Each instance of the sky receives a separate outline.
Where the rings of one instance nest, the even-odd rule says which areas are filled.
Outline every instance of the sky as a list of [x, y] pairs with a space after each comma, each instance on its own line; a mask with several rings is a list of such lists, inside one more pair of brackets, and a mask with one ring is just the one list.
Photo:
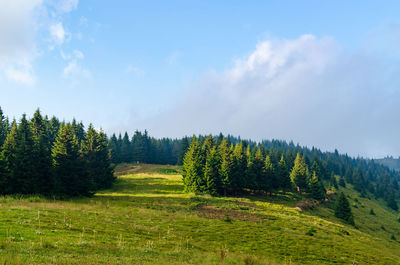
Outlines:
[[293, 1], [234, 1], [127, 1], [79, 0], [0, 0], [0, 106], [8, 117], [19, 119], [24, 112], [30, 116], [38, 108], [45, 114], [54, 115], [63, 120], [76, 119], [103, 129], [109, 134], [146, 129], [154, 137], [176, 137], [223, 132], [255, 140], [280, 139], [331, 151], [335, 149], [350, 155], [375, 158], [391, 155], [400, 156], [400, 36], [400, 1]]

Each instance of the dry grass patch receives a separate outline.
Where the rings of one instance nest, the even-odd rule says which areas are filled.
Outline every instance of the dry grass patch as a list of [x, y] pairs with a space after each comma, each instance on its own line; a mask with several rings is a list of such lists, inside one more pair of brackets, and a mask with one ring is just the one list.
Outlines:
[[226, 220], [226, 221], [230, 220], [249, 221], [256, 222], [260, 221], [260, 220], [262, 216], [258, 214], [255, 214], [248, 212], [238, 210], [228, 209], [219, 208], [211, 205], [200, 205], [195, 208], [196, 212], [201, 216], [213, 219]]

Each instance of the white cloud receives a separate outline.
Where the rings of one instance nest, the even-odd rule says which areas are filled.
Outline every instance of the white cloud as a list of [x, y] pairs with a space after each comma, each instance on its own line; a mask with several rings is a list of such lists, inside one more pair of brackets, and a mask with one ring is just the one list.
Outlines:
[[72, 11], [76, 9], [78, 5], [79, 0], [61, 0], [56, 3], [56, 5], [58, 8], [59, 12], [62, 12], [67, 13]]
[[70, 61], [66, 67], [64, 69], [62, 75], [65, 79], [69, 79], [71, 81], [71, 85], [75, 86], [76, 85], [83, 79], [91, 79], [91, 75], [90, 71], [85, 68], [76, 61], [74, 60], [75, 61]]
[[[33, 67], [35, 59], [43, 53], [41, 40], [48, 39], [47, 34], [51, 39], [51, 50], [56, 45], [61, 45], [69, 39], [70, 35], [65, 29], [62, 22], [62, 15], [77, 8], [78, 0], [60, 0], [56, 1], [38, 0], [0, 0], [0, 74], [4, 74], [9, 80], [29, 85], [34, 85], [36, 79]], [[46, 30], [46, 37], [37, 38], [37, 34], [42, 30]]]
[[55, 44], [60, 45], [62, 45], [66, 39], [68, 32], [67, 34], [61, 22], [58, 22], [58, 23], [51, 25], [50, 24], [49, 30], [53, 40]]
[[34, 75], [32, 71], [32, 67], [30, 65], [26, 65], [26, 66], [19, 67], [18, 69], [14, 68], [11, 68], [5, 69], [5, 73], [8, 79], [15, 81], [15, 82], [30, 86], [34, 85], [36, 81], [36, 77]]
[[42, 5], [42, 0], [23, 0], [19, 1], [7, 0], [2, 0], [0, 3], [0, 73], [2, 73], [11, 80], [22, 83], [33, 85], [35, 79], [31, 67], [33, 61], [37, 55], [37, 48], [35, 44], [35, 33], [37, 30], [37, 25], [34, 18], [35, 13]]
[[383, 61], [374, 55], [361, 53], [351, 54], [345, 52], [330, 38], [320, 38], [310, 35], [304, 35], [295, 40], [271, 39], [259, 43], [250, 55], [236, 61], [233, 67], [223, 72], [209, 72], [198, 81], [191, 85], [181, 101], [169, 111], [165, 111], [158, 116], [141, 122], [140, 127], [147, 128], [156, 136], [175, 136], [190, 135], [194, 133], [229, 133], [258, 140], [275, 138], [280, 139], [293, 140], [302, 144], [331, 150], [335, 148], [353, 155], [373, 155], [377, 156], [389, 154], [399, 155], [400, 144], [398, 140], [400, 104], [400, 83], [398, 62]]

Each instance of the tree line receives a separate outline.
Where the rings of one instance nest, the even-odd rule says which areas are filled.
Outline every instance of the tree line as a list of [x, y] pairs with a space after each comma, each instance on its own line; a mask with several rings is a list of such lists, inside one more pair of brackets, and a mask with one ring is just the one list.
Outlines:
[[[339, 154], [337, 150], [333, 152], [323, 152], [316, 148], [302, 147], [291, 142], [275, 140], [268, 141], [266, 140], [259, 143], [230, 136], [225, 137], [221, 134], [217, 136], [205, 136], [193, 137], [185, 157], [184, 168], [184, 179], [186, 190], [204, 192], [215, 194], [235, 194], [244, 190], [251, 191], [260, 191], [268, 193], [289, 190], [293, 187], [300, 192], [305, 191], [309, 193], [315, 198], [322, 198], [324, 193], [323, 183], [335, 189], [351, 184], [363, 197], [372, 195], [378, 198], [383, 198], [392, 209], [398, 210], [396, 199], [399, 197], [399, 172], [390, 169], [372, 160], [361, 158], [353, 158], [345, 154]], [[339, 176], [338, 182], [335, 176]]]
[[72, 123], [61, 122], [55, 117], [49, 118], [42, 116], [38, 109], [30, 120], [24, 113], [18, 122], [14, 120], [10, 122], [4, 115], [0, 107], [0, 194], [40, 194], [48, 196], [84, 196], [91, 195], [97, 190], [110, 187], [115, 179], [111, 165], [107, 138], [103, 130], [97, 131], [91, 124], [86, 131], [83, 125], [73, 120]]
[[321, 176], [321, 170], [319, 164], [319, 160], [314, 160], [310, 170], [306, 163], [304, 155], [298, 153], [293, 161], [287, 161], [287, 158], [282, 153], [276, 152], [272, 149], [269, 150], [262, 146], [251, 146], [243, 142], [231, 143], [224, 137], [219, 144], [210, 134], [201, 145], [194, 136], [184, 158], [183, 167], [184, 171], [183, 176], [185, 191], [190, 192], [199, 192], [217, 195], [239, 194], [247, 191], [269, 194], [279, 191], [287, 192], [291, 190], [295, 187], [298, 192], [309, 192], [314, 199], [322, 200], [325, 196], [326, 191], [323, 183], [319, 179]]

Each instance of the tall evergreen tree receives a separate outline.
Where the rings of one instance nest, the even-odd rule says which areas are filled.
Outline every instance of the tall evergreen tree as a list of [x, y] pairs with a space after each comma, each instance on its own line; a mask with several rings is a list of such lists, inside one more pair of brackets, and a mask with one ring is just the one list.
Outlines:
[[325, 197], [326, 191], [321, 181], [319, 181], [319, 179], [314, 170], [312, 177], [311, 176], [309, 187], [310, 185], [310, 194], [314, 199], [319, 200], [323, 200]]
[[30, 124], [33, 136], [34, 142], [34, 151], [33, 155], [35, 160], [34, 167], [32, 175], [33, 180], [36, 184], [37, 188], [35, 192], [43, 194], [52, 194], [54, 186], [54, 181], [52, 173], [52, 166], [51, 151], [50, 140], [47, 128], [46, 127], [46, 122], [41, 115], [39, 110], [36, 110]]
[[8, 121], [4, 115], [2, 110], [0, 106], [0, 150], [6, 139], [8, 132]]
[[272, 189], [278, 186], [279, 185], [275, 185], [274, 187], [275, 177], [275, 173], [274, 168], [269, 155], [267, 155], [264, 162], [264, 169], [262, 172], [263, 179], [262, 180], [260, 183], [259, 188], [264, 191], [272, 193]]
[[282, 155], [280, 160], [278, 164], [278, 169], [277, 173], [279, 180], [279, 184], [284, 193], [285, 192], [291, 189], [292, 185], [291, 179], [290, 178], [289, 171], [287, 167], [286, 162], [283, 155]]
[[35, 175], [35, 167], [36, 161], [34, 155], [34, 142], [31, 129], [24, 113], [18, 127], [15, 121], [13, 122], [13, 126], [11, 131], [7, 137], [3, 147], [2, 158], [5, 163], [5, 167], [7, 172], [5, 190], [6, 193], [19, 193], [28, 194], [37, 192], [37, 184], [36, 180], [33, 176]]
[[184, 167], [183, 176], [184, 190], [187, 192], [195, 192], [200, 191], [200, 187], [204, 184], [203, 175], [203, 169], [204, 165], [200, 162], [202, 161], [201, 154], [201, 150], [198, 142], [195, 136], [193, 136], [191, 143], [187, 152], [184, 158]]
[[89, 195], [94, 191], [93, 181], [86, 173], [84, 162], [79, 151], [79, 144], [74, 129], [70, 123], [65, 125], [61, 126], [55, 143], [52, 149], [52, 155], [55, 178], [55, 187], [56, 193], [68, 196], [78, 196], [82, 195], [84, 196]]
[[177, 160], [178, 165], [183, 165], [183, 162], [184, 156], [187, 151], [189, 147], [189, 141], [188, 137], [184, 137], [181, 142], [180, 145], [179, 149], [178, 162]]
[[335, 216], [349, 223], [350, 224], [354, 225], [354, 218], [351, 210], [350, 205], [346, 197], [343, 192], [341, 192], [338, 197], [336, 201], [335, 208]]
[[246, 154], [244, 149], [243, 142], [239, 142], [241, 143], [236, 143], [233, 153], [233, 171], [232, 169], [233, 178], [232, 183], [233, 181], [233, 189], [237, 192], [241, 192], [241, 191], [245, 186], [246, 182], [245, 180], [246, 176], [247, 164]]
[[109, 188], [112, 184], [114, 180], [113, 171], [110, 165], [109, 152], [107, 148], [107, 143], [105, 135], [101, 130], [98, 134], [91, 124], [90, 125], [83, 141], [82, 142], [82, 153], [85, 163], [86, 173], [86, 177], [90, 179], [88, 180], [93, 183], [94, 189], [100, 189]]
[[221, 156], [221, 162], [220, 175], [223, 193], [225, 195], [233, 191], [232, 187], [234, 182], [233, 175], [234, 162], [233, 159], [233, 151], [230, 147], [228, 141], [224, 138], [219, 146], [218, 150]]
[[214, 195], [221, 191], [221, 182], [219, 172], [220, 172], [221, 160], [219, 153], [215, 145], [211, 147], [211, 148], [207, 153], [206, 161], [204, 169], [204, 182], [205, 186], [204, 188], [204, 192]]
[[298, 192], [302, 193], [301, 192], [302, 190], [306, 190], [308, 187], [308, 183], [309, 173], [307, 165], [304, 160], [303, 157], [301, 157], [299, 153], [298, 153], [294, 162], [294, 165], [290, 175], [290, 177], [293, 183], [297, 188]]
[[132, 150], [131, 143], [128, 135], [126, 131], [121, 141], [121, 145], [120, 150], [121, 148], [121, 153], [120, 157], [121, 162], [125, 162], [126, 163], [131, 162], [133, 161], [132, 154]]

